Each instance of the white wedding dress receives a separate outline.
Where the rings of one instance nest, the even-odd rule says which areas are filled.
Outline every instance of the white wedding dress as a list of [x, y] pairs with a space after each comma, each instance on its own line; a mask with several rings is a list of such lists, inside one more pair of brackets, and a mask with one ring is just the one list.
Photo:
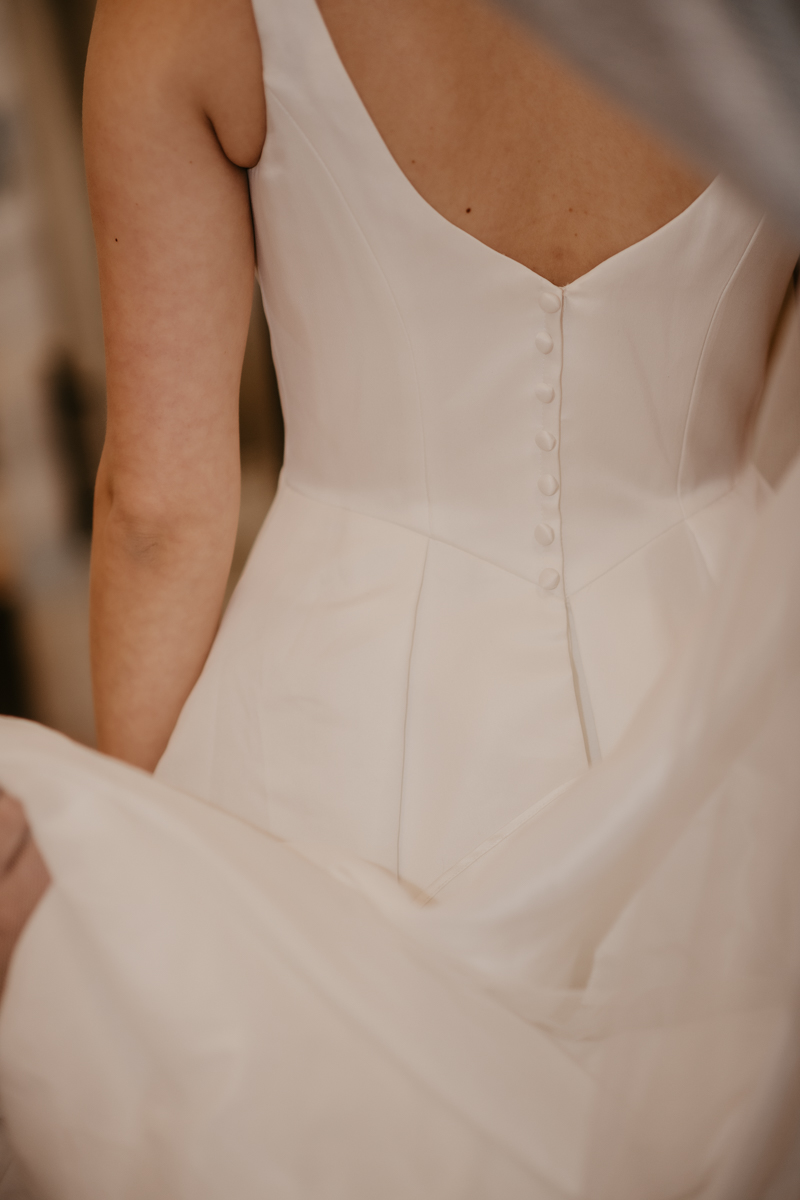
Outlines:
[[0, 1086], [11, 1138], [35, 1193], [49, 1200], [258, 1200], [269, 1197], [591, 1200], [796, 1200], [800, 1185], [800, 768], [796, 743], [800, 711], [800, 466], [772, 499], [745, 455], [772, 332], [796, 253], [720, 179], [664, 228], [561, 289], [450, 225], [416, 193], [391, 157], [342, 67], [313, 0], [256, 0], [270, 122], [264, 154], [251, 179], [260, 271], [287, 421], [286, 460], [277, 499], [154, 780], [22, 722], [0, 721], [0, 780], [22, 797], [55, 881], [18, 945], [0, 1020]]
[[384, 866], [425, 889], [484, 840], [615, 745], [659, 674], [757, 504], [761, 484], [744, 457], [749, 424], [762, 390], [767, 349], [797, 254], [719, 178], [682, 216], [562, 289], [447, 222], [409, 184], [382, 141], [339, 60], [314, 0], [258, 0], [269, 127], [263, 157], [250, 176], [259, 265], [286, 422], [286, 454], [278, 494], [205, 668], [157, 772], [164, 781], [213, 801], [283, 838], [320, 840]]

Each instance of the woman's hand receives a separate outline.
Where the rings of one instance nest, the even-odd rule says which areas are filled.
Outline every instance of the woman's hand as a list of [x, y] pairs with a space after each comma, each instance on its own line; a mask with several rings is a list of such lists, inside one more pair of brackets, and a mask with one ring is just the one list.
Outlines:
[[50, 875], [33, 838], [22, 805], [0, 788], [0, 994], [4, 988], [7, 972], [15, 946], [27, 922], [49, 885]]
[[238, 396], [252, 298], [254, 250], [246, 171], [260, 157], [266, 124], [259, 41], [250, 0], [98, 0], [87, 66], [84, 111], [86, 161], [100, 272], [107, 365], [108, 429], [97, 481], [92, 559], [92, 658], [99, 749], [150, 770], [155, 767], [188, 694], [199, 675], [218, 626], [235, 539], [239, 505]]

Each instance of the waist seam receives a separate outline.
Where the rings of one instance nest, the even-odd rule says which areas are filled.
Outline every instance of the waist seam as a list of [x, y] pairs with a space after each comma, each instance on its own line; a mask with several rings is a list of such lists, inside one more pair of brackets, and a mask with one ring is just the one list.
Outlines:
[[377, 521], [414, 534], [431, 542], [435, 542], [464, 554], [496, 569], [537, 587], [535, 581], [524, 575], [453, 542], [426, 531], [390, 518], [369, 513], [343, 503], [318, 497], [306, 492], [295, 484], [282, 479], [280, 486], [294, 492], [306, 500], [346, 512], [365, 519]]
[[680, 518], [639, 545], [632, 551], [616, 561], [608, 567], [577, 588], [567, 593], [571, 597], [575, 597], [604, 577], [663, 537], [682, 526], [686, 527], [703, 562], [704, 567], [708, 570], [705, 556], [697, 543], [697, 537], [691, 522], [698, 516], [730, 496], [736, 489], [741, 475], [737, 475], [726, 490], [689, 514], [684, 514]]
[[[430, 542], [435, 542], [466, 555], [499, 571], [521, 580], [538, 589], [538, 585], [534, 579], [475, 552], [463, 546], [432, 533], [384, 516], [378, 516], [340, 502], [321, 498], [306, 492], [301, 488], [285, 479], [282, 474], [279, 486], [313, 503], [340, 510], [365, 519], [380, 522], [416, 535]], [[666, 535], [681, 526], [685, 526], [694, 540], [691, 523], [697, 516], [727, 498], [736, 488], [740, 480], [741, 472], [722, 493], [687, 515], [682, 516], [640, 544], [636, 548], [613, 563], [576, 589], [570, 589], [565, 593], [565, 597], [574, 597]], [[568, 556], [566, 556], [565, 569], [568, 569]]]

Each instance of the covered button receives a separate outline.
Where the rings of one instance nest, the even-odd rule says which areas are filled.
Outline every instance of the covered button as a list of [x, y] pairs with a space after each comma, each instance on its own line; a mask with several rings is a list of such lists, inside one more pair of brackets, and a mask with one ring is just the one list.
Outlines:
[[550, 353], [553, 348], [553, 340], [547, 332], [543, 331], [536, 334], [535, 343], [540, 352], [544, 354]]
[[544, 524], [540, 524], [535, 527], [534, 532], [534, 536], [536, 540], [540, 545], [545, 546], [551, 545], [554, 539], [554, 532], [551, 526]]
[[547, 568], [540, 573], [538, 582], [541, 587], [548, 590], [552, 590], [556, 588], [560, 582], [560, 576], [558, 572], [551, 568]]
[[542, 310], [548, 313], [555, 313], [560, 310], [562, 301], [560, 295], [552, 292], [544, 292], [539, 298], [539, 304]]
[[553, 496], [558, 490], [559, 484], [555, 477], [551, 475], [545, 475], [539, 478], [538, 483], [539, 490], [546, 496]]
[[544, 451], [552, 451], [556, 444], [556, 439], [551, 433], [545, 430], [540, 430], [536, 435], [535, 440], [538, 447]]

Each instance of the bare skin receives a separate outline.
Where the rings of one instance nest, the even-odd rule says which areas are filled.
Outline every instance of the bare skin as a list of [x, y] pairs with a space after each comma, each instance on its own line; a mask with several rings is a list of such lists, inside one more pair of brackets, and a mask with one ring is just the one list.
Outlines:
[[653, 232], [687, 207], [707, 184], [625, 113], [598, 95], [558, 59], [483, 0], [318, 0], [318, 5], [346, 69], [395, 160], [422, 196], [448, 220], [561, 287], [602, 261]]
[[216, 632], [233, 549], [239, 504], [238, 388], [252, 296], [254, 250], [245, 170], [259, 158], [266, 130], [259, 47], [251, 9], [241, 0], [99, 0], [87, 66], [84, 122], [87, 168], [101, 276], [108, 379], [108, 427], [96, 490], [92, 572], [92, 656], [99, 745], [103, 750], [146, 768], [154, 767]]
[[[92, 649], [99, 745], [107, 752], [151, 770], [155, 766], [216, 633], [233, 546], [239, 499], [237, 389], [247, 325], [254, 260], [245, 173], [260, 157], [266, 126], [260, 55], [250, 0], [99, 0], [84, 96], [86, 155], [102, 282], [108, 371], [108, 432], [97, 487], [92, 589]], [[560, 285], [668, 221], [697, 196], [704, 183], [626, 117], [601, 100], [483, 0], [320, 0], [320, 8], [343, 62], [399, 166], [429, 203], [479, 239]]]

